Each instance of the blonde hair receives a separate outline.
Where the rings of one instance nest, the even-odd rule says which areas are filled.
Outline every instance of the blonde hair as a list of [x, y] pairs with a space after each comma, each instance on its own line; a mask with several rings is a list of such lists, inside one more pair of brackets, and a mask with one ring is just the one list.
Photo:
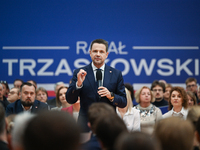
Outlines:
[[155, 101], [155, 99], [152, 92], [150, 88], [146, 86], [141, 87], [139, 90], [136, 91], [135, 95], [135, 99], [137, 103], [140, 103], [140, 95], [142, 90], [145, 89], [149, 89], [151, 96], [151, 100], [150, 101], [151, 103]]
[[132, 99], [129, 91], [126, 87], [125, 89], [127, 102], [127, 107], [130, 112], [133, 106]]
[[200, 116], [200, 106], [196, 106], [198, 105], [194, 106], [193, 106], [189, 109], [187, 117], [187, 120], [191, 121], [191, 124], [192, 122], [195, 128], [196, 126], [196, 124]]

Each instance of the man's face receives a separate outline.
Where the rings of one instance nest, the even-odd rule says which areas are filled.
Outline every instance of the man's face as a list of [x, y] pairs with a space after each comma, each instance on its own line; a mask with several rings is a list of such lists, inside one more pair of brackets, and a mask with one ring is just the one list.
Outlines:
[[18, 80], [14, 82], [14, 87], [19, 88], [19, 90], [22, 84], [22, 82]]
[[11, 103], [12, 103], [19, 99], [19, 94], [17, 89], [15, 88], [13, 88], [13, 90], [12, 88], [8, 94], [8, 96], [7, 100]]
[[163, 90], [161, 86], [158, 85], [153, 88], [153, 93], [156, 100], [159, 100], [163, 99], [163, 94], [164, 96]]
[[22, 88], [21, 95], [21, 101], [22, 105], [26, 107], [27, 106], [28, 107], [32, 106], [35, 100], [36, 93], [35, 92], [35, 87], [33, 86], [24, 85]]
[[3, 89], [0, 85], [0, 98], [2, 101], [3, 97]]
[[94, 64], [97, 68], [99, 68], [103, 65], [105, 60], [108, 56], [108, 52], [106, 52], [106, 46], [104, 44], [94, 43], [92, 46], [91, 50], [90, 51], [90, 56]]
[[196, 93], [197, 89], [197, 85], [196, 85], [195, 81], [191, 81], [193, 82], [189, 82], [186, 86], [187, 90], [190, 91], [194, 93]]

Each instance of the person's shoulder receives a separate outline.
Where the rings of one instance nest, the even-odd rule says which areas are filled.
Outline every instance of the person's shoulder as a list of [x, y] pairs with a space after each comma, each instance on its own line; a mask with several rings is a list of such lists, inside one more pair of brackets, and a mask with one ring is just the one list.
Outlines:
[[16, 100], [15, 102], [11, 103], [8, 104], [7, 107], [14, 107], [16, 105], [21, 104], [21, 103], [20, 99]]
[[49, 106], [45, 103], [38, 100], [35, 100], [34, 105], [39, 105], [44, 107], [48, 107]]

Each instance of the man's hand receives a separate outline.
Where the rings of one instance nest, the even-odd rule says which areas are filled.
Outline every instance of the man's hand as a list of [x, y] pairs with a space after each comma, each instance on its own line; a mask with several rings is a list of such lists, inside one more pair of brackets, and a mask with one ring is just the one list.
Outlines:
[[80, 70], [77, 74], [77, 86], [80, 87], [85, 79], [85, 77], [87, 74], [87, 72], [85, 70], [81, 69]]
[[101, 97], [105, 97], [104, 96], [108, 98], [109, 100], [111, 97], [111, 93], [110, 92], [106, 87], [100, 86], [98, 89], [98, 93]]

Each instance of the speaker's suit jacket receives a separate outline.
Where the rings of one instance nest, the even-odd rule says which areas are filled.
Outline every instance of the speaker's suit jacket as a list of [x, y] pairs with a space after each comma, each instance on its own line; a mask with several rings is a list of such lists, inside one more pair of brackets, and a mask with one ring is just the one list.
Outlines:
[[[8, 105], [6, 109], [6, 116], [9, 116], [11, 114], [17, 114], [24, 111], [21, 103], [21, 100], [20, 99]], [[32, 106], [31, 113], [37, 113], [41, 111], [48, 110], [48, 105], [44, 103], [37, 100], [35, 100]]]
[[[103, 97], [99, 98], [99, 96], [97, 92], [97, 84], [95, 81], [94, 73], [92, 68], [91, 63], [90, 64], [84, 67], [75, 70], [73, 75], [72, 82], [69, 87], [67, 91], [66, 96], [67, 101], [71, 104], [75, 103], [78, 99], [78, 96], [80, 96], [80, 105], [81, 105], [79, 114], [78, 123], [80, 123], [83, 128], [83, 133], [84, 131], [86, 132], [90, 130], [87, 126], [88, 119], [87, 118], [87, 114], [88, 108], [92, 103], [97, 102], [103, 102], [107, 103], [115, 108], [116, 108], [116, 106], [121, 108], [125, 107], [127, 103], [124, 83], [122, 75], [120, 71], [111, 67], [107, 65], [105, 65], [104, 76], [103, 82], [103, 86], [107, 88], [109, 91], [114, 93], [115, 95], [114, 100], [112, 103], [107, 97]], [[87, 74], [83, 83], [83, 87], [79, 89], [76, 88], [77, 77], [77, 73], [78, 73], [80, 69], [86, 70]]]

